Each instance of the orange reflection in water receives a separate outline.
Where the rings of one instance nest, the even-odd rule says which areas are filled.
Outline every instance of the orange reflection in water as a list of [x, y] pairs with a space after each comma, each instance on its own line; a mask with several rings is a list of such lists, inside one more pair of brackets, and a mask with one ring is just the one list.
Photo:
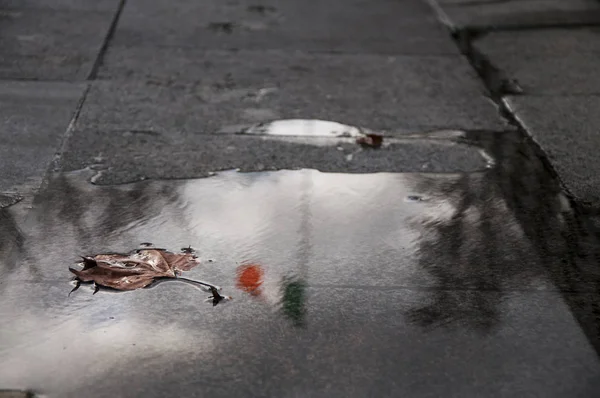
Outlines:
[[236, 287], [254, 296], [258, 296], [262, 293], [261, 286], [263, 282], [263, 278], [264, 272], [262, 268], [259, 264], [241, 264], [237, 269], [237, 280]]

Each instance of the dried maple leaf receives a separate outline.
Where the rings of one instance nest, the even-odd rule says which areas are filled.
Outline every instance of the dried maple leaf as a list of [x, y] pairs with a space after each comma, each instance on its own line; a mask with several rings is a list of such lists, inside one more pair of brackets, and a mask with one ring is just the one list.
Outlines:
[[91, 257], [83, 257], [83, 269], [79, 270], [73, 268], [69, 268], [79, 282], [93, 282], [98, 285], [120, 290], [133, 290], [145, 287], [152, 283], [157, 278], [175, 278], [183, 271], [188, 271], [200, 263], [192, 253], [175, 254], [162, 249], [139, 249], [128, 255], [116, 254], [102, 254]]
[[169, 279], [176, 279], [205, 287], [214, 293], [218, 288], [211, 284], [182, 278], [178, 278], [182, 271], [189, 271], [200, 263], [190, 247], [181, 254], [173, 253], [163, 249], [149, 248], [136, 250], [129, 254], [101, 254], [83, 258], [82, 269], [68, 268], [75, 276], [77, 284], [71, 292], [77, 290], [81, 283], [95, 283], [97, 293], [99, 286], [125, 291], [147, 287], [160, 280]]

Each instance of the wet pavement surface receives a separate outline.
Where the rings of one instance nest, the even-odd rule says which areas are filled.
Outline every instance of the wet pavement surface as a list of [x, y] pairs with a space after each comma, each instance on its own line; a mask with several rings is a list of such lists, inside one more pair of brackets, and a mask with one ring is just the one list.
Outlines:
[[[428, 131], [424, 133], [399, 135], [393, 131], [373, 131], [369, 129], [323, 120], [286, 119], [254, 124], [224, 126], [213, 134], [184, 134], [177, 132], [166, 134], [143, 130], [129, 130], [114, 132], [107, 141], [105, 133], [100, 131], [73, 137], [69, 143], [69, 148], [61, 160], [63, 170], [78, 170], [88, 167], [98, 172], [92, 178], [93, 182], [100, 185], [119, 184], [148, 179], [180, 179], [186, 176], [205, 177], [217, 171], [236, 169], [243, 171], [259, 171], [285, 169], [314, 168], [326, 172], [376, 172], [380, 171], [397, 172], [469, 172], [486, 169], [492, 162], [486, 151], [465, 142], [463, 132], [455, 130]], [[357, 140], [370, 132], [382, 135], [382, 145], [377, 151], [357, 144]], [[75, 151], [70, 151], [74, 147], [80, 147]]]
[[[597, 397], [600, 390], [600, 238], [595, 151], [595, 57], [599, 10], [597, 1], [349, 0], [263, 0], [179, 0], [176, 5], [164, 0], [0, 0], [0, 143], [0, 240], [0, 398], [29, 397], [247, 396], [306, 397]], [[69, 295], [75, 285], [70, 270], [85, 256], [147, 248], [147, 243], [176, 252], [193, 247], [201, 262], [182, 276], [220, 286], [220, 294], [233, 297], [214, 306], [206, 289], [171, 278], [136, 291], [116, 292], [84, 285]]]
[[[102, 186], [89, 183], [99, 171], [89, 169], [55, 174], [33, 203], [22, 202], [1, 210], [0, 249], [0, 379], [3, 387], [28, 390], [55, 397], [162, 396], [395, 396], [428, 397], [502, 396], [591, 397], [600, 389], [598, 286], [599, 230], [572, 205], [535, 152], [533, 144], [518, 132], [496, 133], [479, 132], [447, 140], [484, 150], [495, 160], [492, 168], [460, 173], [328, 173], [310, 169], [255, 172], [222, 171], [209, 178]], [[163, 283], [151, 289], [114, 293], [83, 287], [68, 297], [72, 286], [69, 269], [82, 255], [129, 251], [144, 241], [176, 251], [191, 244], [202, 263], [184, 276], [214, 283], [234, 299], [214, 307], [206, 300], [208, 293], [185, 284]]]

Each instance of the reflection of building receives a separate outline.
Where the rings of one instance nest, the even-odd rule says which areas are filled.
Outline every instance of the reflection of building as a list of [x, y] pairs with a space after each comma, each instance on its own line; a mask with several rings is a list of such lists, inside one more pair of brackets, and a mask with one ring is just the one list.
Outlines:
[[[499, 142], [493, 139], [484, 142], [497, 161], [496, 168], [484, 172], [444, 176], [412, 174], [410, 186], [417, 192], [429, 198], [425, 205], [433, 212], [427, 219], [417, 218], [410, 225], [420, 233], [418, 244], [418, 265], [434, 279], [436, 288], [431, 294], [431, 300], [409, 314], [418, 324], [434, 326], [454, 322], [466, 322], [477, 328], [487, 330], [496, 324], [505, 293], [512, 290], [554, 289], [557, 282], [552, 264], [562, 263], [556, 256], [565, 256], [565, 240], [561, 238], [564, 218], [571, 216], [556, 182], [549, 176], [538, 158], [530, 151], [509, 140]], [[477, 292], [494, 292], [483, 296]]]
[[[382, 173], [378, 174], [330, 174], [307, 170], [266, 173], [222, 173], [216, 178], [188, 182], [184, 187], [178, 206], [186, 209], [194, 242], [202, 242], [203, 247], [210, 251], [209, 257], [219, 259], [220, 267], [227, 267], [231, 264], [260, 264], [264, 270], [261, 299], [279, 307], [286, 297], [305, 297], [304, 286], [326, 284], [342, 285], [371, 283], [396, 284], [402, 282], [380, 279], [374, 269], [393, 271], [398, 268], [397, 258], [410, 258], [406, 251], [411, 242], [411, 232], [405, 226], [404, 218], [418, 214], [421, 203], [407, 204], [401, 199], [410, 193], [403, 188], [403, 175]], [[389, 257], [383, 260], [382, 253]]]
[[[293, 395], [365, 396], [377, 390], [391, 396], [413, 396], [415, 385], [429, 390], [432, 374], [442, 374], [455, 381], [453, 395], [481, 396], [481, 379], [496, 389], [498, 380], [516, 380], [515, 386], [537, 380], [542, 384], [558, 375], [566, 380], [582, 374], [590, 380], [596, 375], [597, 360], [585, 352], [587, 345], [555, 292], [540, 298], [526, 294], [504, 299], [513, 290], [550, 287], [552, 279], [541, 265], [553, 264], [543, 256], [539, 236], [559, 236], [563, 231], [540, 234], [539, 230], [564, 224], [552, 218], [557, 200], [533, 201], [510, 197], [507, 187], [520, 183], [491, 173], [462, 175], [375, 174], [363, 175], [330, 174], [304, 170], [249, 174], [226, 173], [204, 180], [141, 183], [118, 187], [93, 187], [77, 174], [62, 175], [35, 207], [29, 227], [23, 229], [26, 252], [11, 272], [12, 282], [3, 286], [0, 310], [5, 324], [20, 326], [0, 341], [1, 360], [6, 366], [27, 368], [57, 396], [77, 396], [93, 387], [108, 395], [136, 386], [138, 395], [175, 391], [180, 386], [201, 392], [236, 396], [269, 389], [264, 395], [285, 396], [294, 385]], [[112, 295], [92, 295], [84, 290], [68, 299], [67, 266], [81, 254], [110, 250], [128, 250], [144, 240], [173, 250], [190, 245], [198, 250], [202, 264], [189, 272], [190, 277], [214, 282], [235, 300], [213, 308], [202, 301], [206, 295], [186, 286], [161, 285], [155, 289]], [[259, 264], [264, 271], [261, 300], [235, 289], [237, 269], [247, 263]], [[568, 365], [557, 369], [537, 365], [557, 356]], [[471, 333], [471, 328], [487, 331], [496, 325], [502, 330], [492, 338]], [[47, 357], [71, 362], [64, 368], [47, 366]], [[443, 324], [456, 329], [425, 332], [421, 327]], [[537, 379], [515, 371], [525, 364], [536, 372]], [[83, 376], [70, 383], [76, 367]], [[498, 322], [501, 314], [507, 314], [507, 323]], [[405, 201], [412, 194], [424, 200]], [[522, 311], [528, 305], [538, 306], [534, 311]], [[542, 317], [541, 328], [530, 328]], [[294, 328], [290, 318], [306, 328]]]
[[[76, 259], [77, 255], [108, 251], [128, 251], [143, 241], [150, 241], [161, 247], [172, 249], [190, 245], [197, 249], [203, 264], [191, 276], [233, 289], [236, 284], [236, 272], [242, 264], [252, 263], [262, 265], [260, 299], [294, 318], [302, 318], [308, 286], [401, 286], [433, 288], [432, 301], [417, 308], [413, 316], [427, 323], [444, 322], [452, 318], [473, 318], [481, 326], [491, 326], [498, 302], [486, 302], [468, 291], [482, 290], [500, 292], [516, 288], [548, 288], [555, 282], [546, 270], [554, 264], [543, 255], [551, 250], [561, 252], [561, 229], [565, 223], [560, 211], [559, 191], [532, 165], [529, 172], [516, 173], [514, 167], [525, 170], [527, 163], [515, 167], [518, 155], [503, 161], [498, 149], [489, 151], [501, 160], [493, 170], [467, 174], [333, 174], [307, 170], [258, 173], [223, 172], [212, 178], [185, 181], [149, 182], [110, 187], [96, 187], [87, 183], [85, 171], [57, 176], [46, 193], [40, 197], [27, 227], [22, 229], [26, 239], [36, 245], [24, 245], [30, 267], [12, 268], [12, 272], [36, 279], [68, 275], [65, 264]], [[528, 184], [548, 193], [532, 197]], [[422, 200], [405, 201], [415, 194]], [[518, 189], [525, 189], [525, 196], [518, 195]]]

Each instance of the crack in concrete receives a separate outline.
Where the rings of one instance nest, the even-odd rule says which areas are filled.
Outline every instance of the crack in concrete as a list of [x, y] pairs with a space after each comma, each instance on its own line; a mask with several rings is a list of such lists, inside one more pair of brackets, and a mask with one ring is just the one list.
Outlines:
[[498, 67], [493, 64], [489, 58], [475, 48], [472, 44], [475, 40], [484, 36], [487, 32], [475, 31], [468, 29], [463, 29], [454, 31], [453, 36], [459, 47], [463, 55], [465, 55], [484, 83], [494, 101], [498, 103], [504, 95], [522, 95], [524, 91], [520, 86], [516, 80], [509, 77]]
[[566, 186], [549, 160], [546, 153], [527, 130], [524, 123], [509, 105], [505, 99], [506, 95], [519, 95], [524, 94], [524, 90], [520, 87], [517, 81], [507, 76], [505, 72], [491, 62], [489, 58], [473, 46], [473, 42], [492, 32], [514, 30], [540, 30], [560, 28], [580, 29], [592, 26], [600, 26], [596, 24], [584, 24], [574, 25], [570, 24], [540, 25], [520, 25], [500, 27], [470, 27], [458, 28], [435, 0], [427, 0], [437, 14], [442, 23], [446, 25], [460, 50], [477, 73], [488, 91], [491, 99], [497, 106], [500, 114], [510, 125], [514, 127], [526, 137], [524, 144], [529, 146], [540, 159], [544, 168], [559, 184], [571, 204], [572, 208], [584, 213], [594, 212], [590, 204], [577, 200], [575, 196]]
[[87, 80], [95, 80], [97, 77], [99, 69], [102, 65], [103, 61], [109, 45], [115, 33], [117, 25], [119, 21], [121, 15], [126, 3], [126, 0], [120, 0], [119, 4], [110, 25], [99, 51], [95, 61], [87, 78]]
[[62, 138], [61, 143], [58, 150], [55, 155], [46, 174], [43, 178], [42, 187], [46, 180], [47, 175], [52, 171], [56, 172], [60, 170], [60, 160], [65, 152], [69, 140], [72, 136], [75, 129], [75, 125], [78, 119], [84, 104], [86, 100], [92, 85], [88, 84], [83, 93], [79, 101], [76, 106], [75, 110], [67, 128]]
[[536, 154], [541, 160], [542, 164], [548, 173], [560, 183], [562, 189], [569, 198], [572, 204], [575, 204], [574, 196], [568, 189], [554, 168], [549, 161], [544, 151], [528, 132], [524, 124], [510, 107], [505, 100], [505, 95], [518, 95], [523, 94], [523, 89], [519, 86], [517, 81], [508, 77], [501, 69], [497, 67], [482, 53], [473, 46], [473, 41], [481, 37], [488, 32], [466, 29], [453, 31], [453, 36], [460, 49], [480, 77], [490, 94], [490, 97], [498, 107], [499, 114], [526, 137], [526, 144], [531, 146]]

